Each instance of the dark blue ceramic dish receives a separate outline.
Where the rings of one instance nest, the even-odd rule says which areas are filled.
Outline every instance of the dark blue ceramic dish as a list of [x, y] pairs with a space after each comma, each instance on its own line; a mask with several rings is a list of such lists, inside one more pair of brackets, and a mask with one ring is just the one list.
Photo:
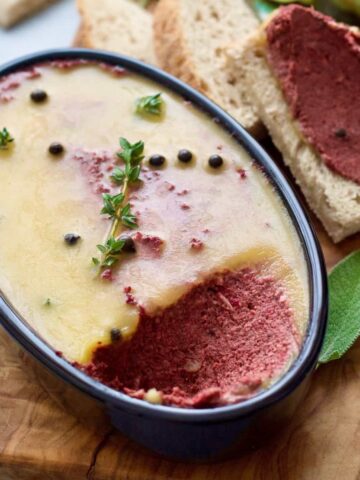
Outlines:
[[309, 272], [310, 306], [308, 331], [300, 354], [288, 372], [272, 387], [250, 399], [235, 405], [210, 409], [195, 410], [153, 405], [124, 395], [92, 379], [55, 354], [51, 347], [34, 332], [4, 297], [0, 297], [0, 317], [3, 327], [31, 354], [43, 365], [69, 385], [75, 387], [102, 404], [116, 428], [131, 438], [150, 449], [165, 456], [186, 460], [207, 460], [225, 456], [237, 449], [257, 445], [291, 418], [304, 396], [309, 377], [316, 365], [326, 326], [328, 301], [326, 273], [320, 248], [306, 215], [296, 195], [275, 164], [253, 138], [231, 117], [204, 96], [177, 79], [157, 69], [130, 58], [104, 52], [79, 49], [49, 51], [24, 57], [18, 60], [8, 63], [0, 68], [0, 76], [23, 69], [31, 65], [57, 59], [84, 59], [103, 62], [119, 66], [153, 80], [175, 92], [190, 101], [213, 118], [237, 140], [264, 171], [278, 192], [292, 219], [302, 244]]

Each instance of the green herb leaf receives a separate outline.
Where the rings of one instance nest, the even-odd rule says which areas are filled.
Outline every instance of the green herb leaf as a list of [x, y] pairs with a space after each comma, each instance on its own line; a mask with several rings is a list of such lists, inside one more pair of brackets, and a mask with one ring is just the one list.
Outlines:
[[112, 256], [108, 256], [103, 262], [102, 266], [105, 267], [112, 267], [119, 259], [116, 257]]
[[118, 207], [120, 206], [124, 199], [124, 195], [125, 194], [121, 193], [115, 195], [111, 195], [107, 193], [103, 194], [103, 201], [104, 205], [100, 213], [102, 214], [106, 214], [112, 217], [116, 216], [116, 212]]
[[148, 96], [140, 97], [136, 102], [136, 113], [141, 115], [145, 114], [149, 114], [155, 116], [160, 116], [162, 111], [163, 105], [163, 100], [160, 93], [156, 93], [158, 94]]
[[10, 143], [11, 143], [15, 140], [14, 139], [6, 128], [5, 127], [1, 130], [0, 131], [0, 149], [4, 150], [8, 148]]
[[101, 260], [93, 256], [92, 261], [99, 268], [99, 272], [104, 268], [109, 268], [119, 261], [126, 240], [115, 239], [119, 231], [122, 224], [128, 228], [137, 228], [137, 218], [131, 211], [131, 207], [129, 203], [124, 205], [125, 200], [128, 196], [129, 184], [136, 182], [139, 178], [141, 170], [141, 163], [144, 157], [144, 142], [140, 141], [132, 144], [125, 138], [120, 138], [119, 142], [122, 150], [116, 154], [124, 162], [125, 166], [124, 170], [118, 167], [115, 167], [110, 178], [115, 183], [121, 186], [121, 190], [117, 195], [112, 195], [108, 193], [103, 193], [103, 206], [101, 213], [109, 216], [112, 220], [112, 224], [107, 239], [104, 244], [96, 245], [101, 254]]
[[122, 252], [122, 250], [125, 244], [125, 240], [119, 239], [113, 238], [115, 237], [110, 236], [104, 244], [97, 245], [97, 249], [101, 252], [103, 256], [102, 261], [94, 257], [92, 258], [93, 263], [101, 268], [107, 268], [111, 267], [119, 260], [119, 256]]
[[138, 180], [140, 175], [141, 169], [140, 165], [138, 165], [134, 167], [130, 170], [128, 177], [130, 182], [134, 182]]
[[126, 227], [131, 228], [135, 228], [138, 226], [136, 216], [131, 212], [131, 208], [130, 204], [127, 204], [126, 206], [122, 208], [120, 215], [121, 221]]
[[338, 359], [344, 355], [360, 335], [360, 251], [352, 254], [338, 264], [332, 271], [329, 276], [330, 302], [329, 320], [324, 342], [318, 363], [326, 363]]
[[96, 246], [98, 247], [97, 248], [101, 253], [106, 254], [107, 251], [106, 246], [100, 244]]
[[52, 305], [51, 299], [49, 298], [48, 297], [44, 303], [44, 306], [49, 307]]
[[126, 176], [125, 172], [118, 167], [116, 167], [113, 171], [111, 177], [110, 177], [114, 183], [119, 184], [117, 185], [122, 185], [126, 177]]
[[112, 254], [113, 255], [120, 254], [125, 244], [125, 240], [119, 239], [115, 239], [114, 237], [110, 237], [105, 244], [108, 250], [108, 252]]
[[134, 166], [140, 164], [144, 157], [143, 153], [144, 149], [144, 142], [139, 141], [131, 145], [125, 138], [120, 138], [120, 146], [122, 147], [122, 151], [117, 154], [119, 158], [123, 160], [126, 165]]

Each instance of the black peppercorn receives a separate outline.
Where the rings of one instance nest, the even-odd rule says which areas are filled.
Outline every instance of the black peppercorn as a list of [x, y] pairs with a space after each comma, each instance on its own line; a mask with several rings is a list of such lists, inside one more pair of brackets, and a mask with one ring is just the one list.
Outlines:
[[216, 154], [215, 154], [211, 156], [210, 155], [208, 162], [209, 166], [212, 168], [217, 168], [221, 167], [223, 163], [223, 159], [220, 155]]
[[40, 89], [35, 89], [37, 90], [32, 91], [30, 95], [31, 100], [35, 103], [42, 103], [46, 101], [48, 96], [46, 92], [45, 91]]
[[121, 239], [119, 240], [124, 240], [125, 242], [124, 247], [123, 245], [122, 251], [126, 253], [134, 253], [136, 252], [136, 248], [135, 243], [132, 237], [130, 236], [123, 236], [119, 238]]
[[165, 162], [165, 157], [159, 154], [155, 154], [151, 156], [149, 160], [150, 165], [154, 167], [158, 167], [162, 166]]
[[53, 142], [49, 147], [49, 153], [53, 155], [59, 155], [63, 153], [64, 152], [64, 148], [63, 145], [57, 142]]
[[193, 155], [192, 154], [189, 150], [185, 149], [181, 149], [178, 153], [178, 160], [181, 162], [185, 163], [189, 163], [192, 159]]
[[117, 342], [121, 340], [122, 338], [122, 334], [120, 329], [116, 328], [112, 328], [110, 332], [111, 341], [113, 342]]
[[81, 237], [80, 236], [80, 235], [72, 233], [67, 233], [69, 234], [65, 234], [64, 237], [65, 242], [69, 245], [75, 245]]
[[341, 128], [335, 131], [335, 133], [336, 137], [341, 138], [345, 138], [347, 135], [347, 131], [343, 128]]

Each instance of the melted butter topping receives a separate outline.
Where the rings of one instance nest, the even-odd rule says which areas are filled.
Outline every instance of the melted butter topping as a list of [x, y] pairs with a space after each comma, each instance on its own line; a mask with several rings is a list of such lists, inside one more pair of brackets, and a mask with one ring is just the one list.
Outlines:
[[[0, 289], [14, 306], [48, 343], [71, 360], [86, 362], [98, 342], [109, 343], [111, 328], [120, 328], [126, 334], [134, 333], [138, 320], [138, 309], [126, 303], [125, 288], [130, 286], [135, 299], [150, 312], [169, 305], [212, 272], [259, 264], [284, 285], [300, 334], [305, 331], [308, 315], [307, 270], [301, 247], [293, 226], [276, 193], [260, 171], [253, 166], [248, 154], [215, 123], [177, 96], [153, 83], [133, 75], [119, 77], [90, 65], [64, 70], [43, 66], [40, 77], [24, 81], [13, 93], [14, 99], [2, 105], [0, 111], [0, 127], [6, 126], [15, 138], [15, 144], [7, 151], [0, 151]], [[97, 278], [90, 259], [97, 254], [96, 245], [104, 241], [110, 221], [99, 214], [102, 203], [101, 195], [94, 193], [99, 183], [111, 188], [106, 176], [96, 180], [89, 174], [88, 163], [82, 161], [85, 153], [107, 150], [110, 164], [115, 163], [118, 140], [122, 135], [132, 142], [144, 140], [146, 158], [156, 153], [166, 156], [166, 166], [154, 172], [145, 159], [141, 185], [131, 192], [131, 202], [139, 220], [139, 231], [142, 235], [159, 237], [163, 243], [158, 254], [142, 244], [137, 254], [124, 256], [111, 282]], [[167, 110], [160, 121], [149, 121], [134, 114], [135, 99], [162, 91]], [[45, 89], [50, 99], [42, 105], [30, 101], [30, 92], [37, 88]], [[48, 146], [54, 141], [62, 142], [67, 153], [58, 159], [48, 154]], [[195, 156], [190, 164], [181, 164], [176, 157], [180, 148], [188, 148]], [[224, 158], [224, 166], [216, 170], [210, 168], [206, 160], [216, 152]], [[81, 235], [81, 240], [74, 246], [67, 246], [62, 238], [68, 231]]]

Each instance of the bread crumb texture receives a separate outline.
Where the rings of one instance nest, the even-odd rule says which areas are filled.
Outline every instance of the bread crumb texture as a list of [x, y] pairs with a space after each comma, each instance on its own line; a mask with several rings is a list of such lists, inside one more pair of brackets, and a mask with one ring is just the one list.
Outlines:
[[76, 40], [77, 44], [84, 47], [102, 49], [124, 54], [131, 56], [151, 64], [155, 64], [155, 55], [153, 50], [152, 15], [145, 9], [136, 3], [129, 0], [101, 0], [101, 6], [99, 0], [77, 0], [78, 9], [81, 16], [81, 28]]
[[226, 47], [233, 42], [242, 43], [258, 26], [258, 21], [253, 12], [243, 0], [204, 0], [200, 2], [195, 2], [191, 0], [160, 0], [155, 10], [154, 17], [154, 34], [155, 50], [159, 64], [163, 68], [191, 85], [210, 98], [227, 111], [246, 128], [257, 136], [261, 133], [261, 125], [257, 114], [248, 97], [242, 73], [234, 70], [227, 62]]

